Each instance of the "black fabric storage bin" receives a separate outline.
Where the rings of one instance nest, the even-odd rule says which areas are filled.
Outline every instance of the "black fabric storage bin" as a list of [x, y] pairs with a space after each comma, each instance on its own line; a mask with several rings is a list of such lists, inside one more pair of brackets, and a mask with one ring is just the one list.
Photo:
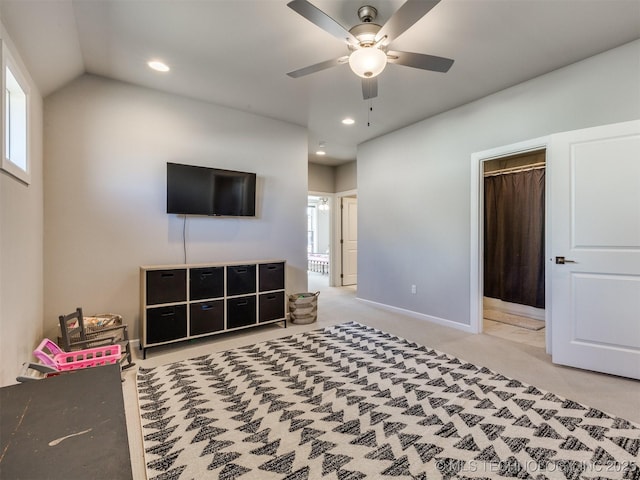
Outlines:
[[190, 304], [190, 335], [198, 335], [224, 330], [224, 300], [217, 300], [215, 301]]
[[170, 270], [154, 270], [146, 272], [147, 290], [147, 305], [171, 303], [185, 301], [187, 297], [186, 283], [186, 269], [174, 269]]
[[283, 291], [278, 292], [268, 293], [259, 295], [259, 321], [264, 322], [272, 320], [281, 319], [285, 318], [284, 295]]
[[256, 324], [256, 298], [255, 294], [250, 296], [240, 297], [231, 299], [227, 299], [227, 328], [234, 328]]
[[207, 268], [194, 268], [190, 269], [190, 301], [197, 300], [219, 298], [224, 296], [224, 267], [211, 267]]
[[285, 288], [285, 267], [283, 262], [278, 263], [260, 264], [259, 267], [259, 290], [260, 292], [276, 290], [280, 290]]
[[227, 266], [227, 295], [230, 296], [247, 294], [256, 292], [256, 265], [235, 265], [233, 266]]
[[147, 313], [146, 338], [146, 344], [159, 343], [182, 338], [187, 335], [187, 326], [186, 305], [178, 305], [168, 307], [148, 308]]

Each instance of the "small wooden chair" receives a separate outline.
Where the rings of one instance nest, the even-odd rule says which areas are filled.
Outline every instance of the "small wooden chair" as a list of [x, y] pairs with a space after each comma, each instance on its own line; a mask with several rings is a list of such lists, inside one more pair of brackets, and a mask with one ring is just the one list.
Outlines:
[[119, 344], [123, 353], [120, 362], [122, 370], [135, 366], [133, 362], [126, 324], [96, 329], [88, 331], [85, 326], [82, 308], [78, 307], [75, 311], [69, 314], [59, 316], [60, 327], [61, 331], [62, 348], [68, 352], [76, 350], [80, 350], [98, 346]]

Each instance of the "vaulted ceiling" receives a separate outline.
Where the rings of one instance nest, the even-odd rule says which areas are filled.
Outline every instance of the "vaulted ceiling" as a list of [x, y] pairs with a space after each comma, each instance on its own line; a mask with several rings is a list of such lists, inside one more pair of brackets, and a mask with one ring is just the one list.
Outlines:
[[[309, 161], [334, 165], [355, 159], [357, 144], [607, 50], [640, 38], [640, 0], [443, 0], [393, 42], [393, 49], [448, 57], [456, 60], [448, 73], [438, 73], [390, 64], [378, 78], [378, 97], [363, 101], [360, 79], [345, 64], [293, 80], [285, 73], [349, 53], [344, 43], [288, 8], [285, 0], [0, 0], [0, 17], [44, 96], [86, 72], [263, 115], [309, 128]], [[367, 3], [379, 11], [377, 23], [384, 24], [405, 0], [310, 0], [315, 5], [348, 29], [359, 22], [356, 10]], [[145, 63], [152, 58], [162, 59], [172, 70], [163, 74], [150, 70]], [[316, 157], [319, 144], [325, 143], [326, 157]], [[341, 119], [350, 115], [356, 122], [350, 126], [342, 125]]]

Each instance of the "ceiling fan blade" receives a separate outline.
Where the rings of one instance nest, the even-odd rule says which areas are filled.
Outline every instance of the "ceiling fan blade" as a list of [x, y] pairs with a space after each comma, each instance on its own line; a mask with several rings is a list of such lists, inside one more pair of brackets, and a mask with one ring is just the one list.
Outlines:
[[293, 0], [286, 5], [308, 20], [337, 38], [348, 42], [357, 45], [359, 41], [350, 32], [337, 22], [322, 11], [306, 0]]
[[454, 60], [447, 58], [417, 53], [396, 51], [387, 51], [387, 62], [415, 68], [445, 73], [449, 70], [454, 62]]
[[383, 42], [386, 46], [403, 33], [419, 20], [438, 4], [440, 0], [407, 0], [391, 17], [382, 27], [376, 35], [376, 41], [380, 41], [385, 35], [388, 38]]
[[363, 99], [366, 100], [371, 99], [377, 97], [378, 92], [378, 88], [377, 77], [372, 78], [362, 78], [362, 85]]
[[293, 78], [297, 78], [336, 66], [344, 64], [348, 62], [348, 56], [344, 56], [336, 59], [329, 60], [312, 65], [287, 73], [287, 75]]

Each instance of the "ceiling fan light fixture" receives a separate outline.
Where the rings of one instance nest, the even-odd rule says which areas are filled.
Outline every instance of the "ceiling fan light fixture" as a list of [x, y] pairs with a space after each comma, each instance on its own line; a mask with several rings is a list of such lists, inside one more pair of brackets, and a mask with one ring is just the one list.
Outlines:
[[374, 46], [366, 46], [353, 51], [349, 57], [349, 64], [353, 72], [357, 75], [363, 78], [373, 78], [380, 74], [385, 68], [387, 61], [387, 56], [382, 50]]

